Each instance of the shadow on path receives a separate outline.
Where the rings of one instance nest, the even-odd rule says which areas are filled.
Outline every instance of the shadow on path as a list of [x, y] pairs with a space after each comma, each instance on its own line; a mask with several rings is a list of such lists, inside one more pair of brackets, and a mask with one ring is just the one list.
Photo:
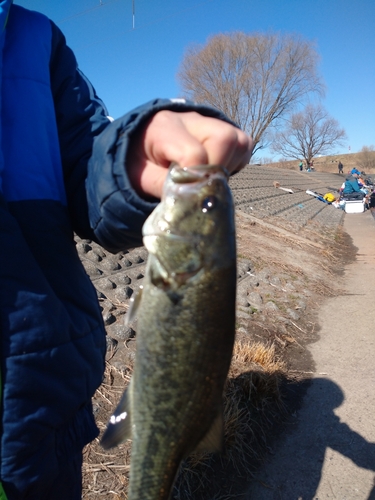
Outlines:
[[[334, 412], [344, 401], [344, 395], [340, 387], [329, 379], [321, 378], [314, 378], [311, 383], [305, 398], [304, 404], [290, 431], [277, 443], [275, 456], [266, 463], [249, 489], [247, 500], [314, 500], [321, 479], [323, 465], [327, 457], [327, 448], [334, 450], [352, 461], [357, 467], [371, 471], [375, 471], [375, 443], [369, 442], [356, 432], [346, 423], [342, 422]], [[343, 498], [365, 500], [375, 500], [375, 484], [370, 494], [361, 491], [353, 496], [348, 495], [344, 497], [332, 490], [332, 498]]]

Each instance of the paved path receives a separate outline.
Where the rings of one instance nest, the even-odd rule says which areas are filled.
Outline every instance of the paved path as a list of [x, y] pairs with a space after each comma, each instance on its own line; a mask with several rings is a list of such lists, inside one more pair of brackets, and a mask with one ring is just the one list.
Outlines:
[[319, 312], [320, 340], [309, 347], [316, 364], [315, 376], [305, 396], [303, 405], [287, 432], [276, 446], [274, 456], [259, 473], [248, 495], [248, 500], [323, 500], [327, 499], [350, 500], [375, 500], [375, 296], [375, 222], [370, 212], [362, 214], [345, 214], [344, 228], [351, 237], [358, 250], [356, 261], [346, 266], [343, 281], [346, 291], [344, 295], [329, 299]]

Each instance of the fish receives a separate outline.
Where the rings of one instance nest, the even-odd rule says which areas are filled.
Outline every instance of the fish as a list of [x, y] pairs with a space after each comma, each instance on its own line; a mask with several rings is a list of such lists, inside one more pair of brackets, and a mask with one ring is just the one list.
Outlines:
[[164, 186], [161, 201], [143, 225], [143, 242], [149, 253], [142, 290], [135, 297], [133, 306], [127, 314], [131, 322], [137, 316], [137, 348], [132, 378], [107, 426], [101, 441], [103, 448], [109, 449], [128, 439], [132, 440], [128, 495], [129, 500], [169, 500], [181, 462], [192, 453], [198, 451], [219, 452], [223, 445], [223, 391], [231, 360], [235, 336], [236, 248], [234, 205], [226, 171], [222, 166], [206, 165], [184, 168], [175, 164], [170, 167]]

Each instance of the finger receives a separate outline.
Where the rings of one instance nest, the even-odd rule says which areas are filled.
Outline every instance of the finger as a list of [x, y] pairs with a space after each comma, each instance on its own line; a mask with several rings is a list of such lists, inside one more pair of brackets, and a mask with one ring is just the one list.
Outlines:
[[[244, 132], [228, 123], [222, 121], [215, 118], [204, 117], [194, 112], [180, 113], [180, 118], [184, 126], [189, 133], [195, 137], [205, 150], [207, 159], [205, 163], [218, 164], [225, 166], [230, 173], [241, 168], [248, 163], [253, 147], [252, 140]], [[187, 149], [186, 154], [180, 161], [181, 166], [189, 166], [194, 164], [195, 155], [191, 155], [191, 151]]]
[[219, 134], [214, 135], [207, 139], [204, 144], [208, 153], [209, 163], [223, 165], [231, 173], [239, 170], [245, 166], [250, 160], [252, 148], [252, 143], [249, 137], [240, 130], [232, 128], [231, 130], [227, 131], [224, 130]]
[[207, 156], [205, 148], [196, 137], [188, 132], [184, 123], [180, 118], [180, 114], [167, 111], [161, 111], [152, 117], [145, 126], [143, 133], [133, 140], [132, 146], [127, 158], [127, 170], [130, 181], [134, 189], [143, 197], [153, 197], [160, 198], [163, 184], [167, 174], [167, 169], [172, 162], [185, 166], [207, 163]]
[[232, 169], [229, 171], [234, 174], [239, 171], [243, 168], [250, 163], [251, 156], [255, 146], [253, 139], [242, 132], [242, 136], [239, 137], [239, 146], [236, 150], [236, 153], [233, 159]]
[[173, 161], [184, 167], [200, 164], [204, 164], [208, 162], [208, 158], [206, 149], [200, 137], [194, 130], [190, 130], [186, 125], [186, 116], [190, 113], [173, 113], [166, 110], [155, 115], [147, 128], [144, 144], [146, 157], [156, 164], [167, 166]]
[[158, 165], [149, 161], [144, 162], [142, 167], [138, 169], [138, 180], [137, 178], [138, 191], [143, 197], [161, 198], [163, 187], [168, 171], [166, 167]]

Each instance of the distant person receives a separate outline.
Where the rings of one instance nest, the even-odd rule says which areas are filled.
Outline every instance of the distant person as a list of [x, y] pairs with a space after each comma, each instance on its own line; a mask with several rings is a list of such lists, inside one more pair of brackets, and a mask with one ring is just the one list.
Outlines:
[[348, 175], [345, 181], [344, 186], [342, 192], [342, 194], [345, 199], [358, 200], [362, 200], [365, 195], [366, 194], [362, 192], [360, 187], [358, 183], [358, 174], [351, 174], [353, 175]]
[[362, 175], [359, 175], [357, 181], [358, 179], [358, 184], [359, 184], [361, 188], [365, 187], [366, 183], [365, 185], [365, 180], [364, 180]]
[[364, 194], [365, 209], [367, 209], [369, 208], [370, 190], [366, 184], [362, 176], [358, 176], [358, 183], [360, 187], [360, 189]]
[[339, 161], [338, 166], [338, 172], [339, 174], [343, 174], [343, 165], [341, 161]]
[[300, 161], [299, 166], [299, 170], [302, 171], [303, 171], [303, 163], [304, 162]]

